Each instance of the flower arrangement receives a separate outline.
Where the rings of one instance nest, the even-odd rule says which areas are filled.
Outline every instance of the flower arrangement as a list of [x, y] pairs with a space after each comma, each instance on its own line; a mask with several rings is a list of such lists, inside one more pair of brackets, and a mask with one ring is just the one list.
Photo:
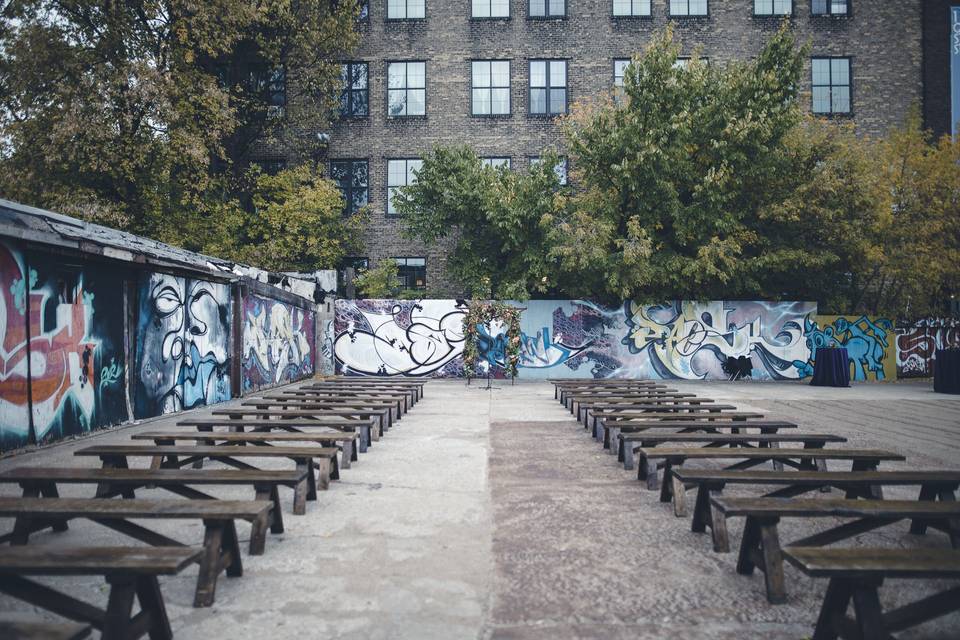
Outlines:
[[521, 350], [520, 309], [501, 302], [472, 301], [470, 305], [468, 311], [463, 320], [464, 342], [463, 356], [464, 372], [468, 380], [475, 377], [480, 356], [478, 344], [478, 328], [482, 325], [487, 325], [494, 320], [498, 320], [507, 326], [507, 336], [504, 365], [507, 374], [512, 378], [516, 378], [518, 371]]

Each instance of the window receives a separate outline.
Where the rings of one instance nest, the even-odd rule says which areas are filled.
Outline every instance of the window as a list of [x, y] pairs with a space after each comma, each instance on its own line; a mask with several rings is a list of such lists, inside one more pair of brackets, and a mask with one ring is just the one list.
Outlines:
[[507, 157], [487, 157], [481, 159], [481, 162], [484, 167], [490, 167], [496, 169], [504, 167], [509, 170], [511, 167], [511, 158]]
[[509, 115], [511, 111], [510, 90], [510, 61], [472, 61], [472, 115]]
[[671, 17], [682, 16], [708, 16], [708, 0], [670, 0], [669, 4]]
[[344, 270], [348, 268], [353, 268], [355, 272], [364, 271], [369, 268], [369, 257], [344, 257], [341, 263], [341, 270]]
[[792, 15], [793, 9], [792, 4], [792, 0], [754, 0], [754, 15], [760, 16], [779, 15]]
[[851, 110], [851, 85], [850, 58], [813, 58], [811, 63], [812, 79], [812, 112], [819, 114], [849, 114]]
[[424, 116], [426, 112], [425, 62], [396, 62], [388, 64], [388, 116], [393, 117]]
[[629, 58], [616, 58], [614, 61], [614, 86], [620, 90], [624, 85], [624, 74], [631, 61]]
[[345, 201], [344, 214], [347, 215], [355, 213], [360, 209], [368, 204], [368, 162], [364, 160], [333, 160], [331, 164], [331, 177], [340, 189]]
[[529, 114], [534, 115], [557, 115], [567, 113], [567, 62], [563, 60], [531, 60], [529, 68]]
[[[566, 156], [560, 156], [558, 161], [554, 168], [554, 170], [561, 185], [567, 185], [568, 181], [567, 176], [568, 162]], [[530, 157], [530, 163], [531, 167], [539, 165], [543, 160], [539, 157]]]
[[364, 62], [351, 62], [342, 64], [341, 73], [341, 80], [343, 84], [340, 100], [340, 112], [342, 117], [364, 117], [368, 115], [369, 101], [368, 64]]
[[651, 0], [613, 0], [613, 17], [630, 17], [651, 16]]
[[849, 0], [811, 0], [811, 13], [814, 15], [848, 15], [849, 11]]
[[392, 20], [415, 19], [421, 19], [425, 18], [425, 0], [387, 0], [387, 19]]
[[529, 0], [529, 8], [528, 15], [532, 18], [554, 18], [566, 16], [566, 0]]
[[509, 0], [472, 0], [472, 10], [471, 17], [476, 18], [508, 18], [510, 15], [510, 5]]
[[[674, 68], [684, 69], [688, 68], [693, 59], [688, 56], [679, 56], [674, 63]], [[707, 57], [701, 56], [697, 58], [701, 64], [709, 64], [709, 58]]]
[[426, 259], [422, 257], [397, 257], [393, 259], [397, 262], [398, 268], [398, 278], [400, 287], [404, 289], [417, 289], [421, 290], [426, 288]]
[[279, 67], [271, 71], [267, 85], [269, 104], [272, 108], [277, 108], [281, 110], [286, 106], [286, 76], [284, 67]]
[[394, 205], [394, 197], [397, 189], [401, 187], [411, 185], [416, 183], [416, 172], [422, 167], [422, 161], [419, 159], [392, 159], [388, 161], [388, 178], [387, 182], [388, 190], [387, 215], [399, 215]]

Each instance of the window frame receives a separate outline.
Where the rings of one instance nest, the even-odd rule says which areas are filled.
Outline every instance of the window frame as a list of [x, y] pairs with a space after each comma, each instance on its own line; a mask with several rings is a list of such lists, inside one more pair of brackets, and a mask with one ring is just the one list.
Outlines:
[[527, 20], [559, 20], [566, 19], [568, 15], [568, 0], [563, 0], [563, 14], [550, 14], [550, 0], [544, 0], [544, 15], [533, 15], [531, 7], [531, 0], [527, 0]]
[[810, 1], [810, 16], [813, 18], [845, 18], [852, 17], [853, 13], [853, 0], [844, 0], [848, 10], [844, 13], [835, 13], [833, 10], [833, 5], [836, 0], [825, 0], [827, 8], [826, 12], [822, 13], [814, 13], [814, 7], [813, 0]]
[[[389, 17], [390, 7], [389, 0], [385, 0], [384, 5], [385, 16], [384, 17], [385, 22], [391, 22], [396, 23], [400, 22], [423, 21], [427, 19], [428, 13], [427, 0], [424, 0], [424, 15], [421, 17]], [[405, 14], [409, 14], [409, 4], [410, 0], [403, 0], [404, 6]]]
[[[352, 173], [353, 165], [361, 162], [366, 164], [366, 184], [364, 188], [366, 191], [366, 203], [364, 207], [370, 207], [370, 163], [368, 158], [336, 158], [329, 161], [330, 178], [336, 183], [333, 174], [335, 164], [340, 164], [349, 163], [351, 170], [349, 174], [351, 180], [351, 184], [347, 187], [346, 192], [338, 185], [337, 186], [345, 200], [345, 205], [342, 213], [344, 217], [352, 216], [359, 210], [352, 210], [352, 196], [355, 189], [352, 184]], [[351, 196], [349, 199], [347, 193]]]
[[[666, 0], [666, 6], [667, 14], [670, 19], [703, 19], [710, 18], [711, 16], [710, 0], [705, 0], [706, 4], [706, 13], [689, 14], [690, 2], [693, 0]], [[687, 8], [687, 13], [683, 14], [674, 14], [672, 10], [672, 2], [686, 2]]]
[[[853, 56], [832, 55], [820, 56], [810, 56], [810, 91], [811, 95], [810, 108], [810, 113], [816, 117], [833, 118], [850, 118], [854, 117], [854, 87], [853, 64]], [[825, 85], [819, 84], [815, 85], [813, 81], [813, 62], [816, 60], [827, 60], [831, 62], [828, 66], [830, 74], [830, 85]], [[829, 87], [830, 91], [830, 112], [818, 112], [814, 110], [814, 87]], [[833, 90], [834, 86], [841, 87], [847, 87], [849, 95], [849, 107], [848, 111], [833, 111]], [[847, 66], [848, 84], [844, 85], [834, 85], [832, 78], [832, 60], [847, 60]]]
[[[470, 92], [469, 96], [470, 110], [470, 116], [477, 118], [509, 118], [513, 116], [512, 83], [512, 59], [470, 59]], [[478, 63], [492, 63], [494, 62], [506, 62], [508, 67], [508, 85], [505, 87], [492, 85], [492, 68], [491, 71], [491, 84], [487, 87], [478, 87], [481, 89], [485, 89], [490, 92], [490, 103], [492, 112], [492, 93], [493, 89], [507, 89], [508, 97], [508, 111], [505, 113], [486, 113], [488, 114], [475, 113], [474, 104], [474, 91], [478, 89], [474, 84], [473, 64]]]
[[[478, 0], [470, 0], [470, 20], [482, 21], [491, 20], [508, 20], [512, 19], [512, 9], [510, 1], [507, 0], [507, 16], [477, 16], [473, 15], [474, 2]], [[491, 13], [492, 11], [492, 0], [484, 0], [489, 4], [491, 4]]]
[[[569, 159], [567, 155], [562, 155], [558, 154], [559, 162], [554, 168], [554, 172], [556, 172], [556, 166], [563, 165], [563, 181], [559, 183], [561, 187], [565, 187], [569, 185]], [[542, 156], [528, 156], [528, 169], [542, 162]]]
[[653, 15], [653, 0], [646, 0], [648, 3], [648, 12], [645, 14], [632, 14], [634, 2], [641, 1], [643, 0], [629, 0], [631, 5], [631, 14], [617, 14], [614, 7], [615, 0], [610, 0], [611, 6], [611, 17], [616, 20], [631, 20], [652, 19]]
[[[344, 61], [340, 64], [347, 67], [348, 85], [341, 91], [341, 97], [344, 93], [348, 93], [348, 102], [351, 107], [348, 114], [340, 113], [340, 119], [352, 120], [370, 118], [370, 63], [366, 61]], [[357, 115], [353, 113], [353, 92], [358, 90], [352, 89], [351, 70], [353, 67], [361, 65], [366, 66], [366, 88], [363, 90], [366, 95], [366, 113], [363, 115]]]
[[[422, 260], [423, 278], [423, 286], [405, 286], [401, 285], [401, 289], [404, 290], [425, 291], [427, 288], [427, 256], [392, 256], [388, 259], [395, 261], [398, 268], [398, 278], [405, 277], [400, 275], [399, 271], [401, 266], [405, 267], [409, 267], [412, 265], [406, 264], [401, 265], [400, 261], [403, 260], [407, 261], [412, 260]], [[403, 283], [407, 283], [405, 279]]]
[[[527, 116], [531, 118], [555, 118], [569, 113], [570, 100], [569, 79], [569, 64], [570, 60], [567, 58], [530, 58], [528, 61], [528, 91]], [[550, 109], [550, 91], [551, 87], [550, 62], [564, 62], [564, 83], [562, 87], [565, 93], [564, 109], [562, 113], [552, 113]], [[532, 92], [534, 88], [546, 90], [545, 112], [541, 113], [535, 113], [531, 111], [532, 99]], [[532, 65], [536, 62], [545, 62], [545, 85], [542, 87], [533, 87], [531, 83], [532, 81]]]
[[753, 0], [753, 16], [760, 18], [776, 18], [793, 17], [795, 14], [796, 4], [796, 0], [789, 0], [790, 4], [790, 11], [787, 13], [775, 13], [775, 6], [776, 0], [768, 0], [771, 4], [771, 13], [758, 13], [756, 7], [757, 0]]
[[401, 161], [405, 162], [404, 169], [404, 175], [406, 181], [410, 171], [408, 163], [412, 161], [420, 161], [422, 169], [422, 158], [418, 157], [392, 157], [386, 159], [386, 173], [385, 177], [386, 199], [384, 213], [386, 218], [390, 218], [397, 219], [402, 217], [400, 213], [390, 212], [391, 198], [391, 188], [397, 188], [403, 186], [408, 186], [411, 184], [408, 180], [402, 185], [390, 185], [390, 162]]
[[623, 75], [620, 76], [621, 84], [617, 86], [617, 62], [626, 62], [627, 64], [624, 68], [624, 72], [632, 61], [632, 57], [614, 57], [612, 61], [613, 87], [615, 90], [619, 88], [622, 89], [623, 87]]
[[[428, 76], [427, 78], [428, 69], [426, 60], [386, 60], [386, 112], [387, 120], [424, 119], [427, 117], [428, 93]], [[407, 93], [412, 90], [424, 92], [423, 109], [423, 114], [412, 114], [392, 115], [390, 112], [390, 95], [391, 91], [403, 91]], [[408, 85], [401, 89], [390, 89], [390, 66], [395, 64], [403, 64], [405, 68], [405, 86], [409, 83], [409, 73], [407, 67], [410, 64], [424, 64], [424, 85], [422, 89], [418, 87], [411, 89]]]
[[492, 161], [506, 161], [505, 165], [508, 170], [512, 170], [512, 157], [508, 156], [482, 156], [480, 159], [483, 167], [489, 167], [497, 170], [504, 165], [496, 166], [492, 164]]

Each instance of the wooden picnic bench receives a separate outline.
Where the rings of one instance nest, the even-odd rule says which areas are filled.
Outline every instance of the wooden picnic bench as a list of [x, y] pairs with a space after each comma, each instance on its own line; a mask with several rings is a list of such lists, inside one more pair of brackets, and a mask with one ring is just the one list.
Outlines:
[[377, 420], [378, 428], [371, 431], [371, 441], [378, 441], [383, 433], [391, 412], [387, 409], [318, 409], [314, 410], [300, 409], [254, 409], [242, 408], [218, 409], [211, 412], [215, 416], [227, 416], [233, 418], [251, 418], [264, 420], [321, 419], [336, 417], [345, 418], [349, 420]]
[[661, 390], [673, 392], [678, 391], [661, 384], [634, 384], [592, 386], [576, 385], [555, 385], [555, 396], [563, 405], [567, 396], [574, 393], [584, 395], [596, 395], [600, 396], [606, 394], [622, 393], [628, 390]]
[[373, 389], [387, 391], [402, 391], [409, 394], [413, 405], [422, 398], [424, 393], [424, 381], [403, 381], [397, 380], [388, 382], [382, 381], [337, 379], [339, 380], [323, 380], [307, 384], [298, 388], [302, 390], [329, 389]]
[[[344, 433], [358, 435], [357, 450], [361, 453], [365, 453], [372, 439], [371, 431], [375, 428], [372, 420], [334, 420], [310, 418], [297, 420], [291, 419], [278, 420], [272, 419], [254, 419], [219, 417], [192, 419], [178, 421], [177, 426], [195, 427], [200, 432], [210, 432], [216, 427], [228, 427], [232, 432], [245, 433], [248, 429], [252, 432], [268, 432], [279, 430], [295, 433], [302, 433], [306, 430], [313, 431], [320, 429], [331, 429]], [[352, 459], [357, 460], [356, 455], [351, 455]]]
[[[881, 607], [878, 591], [885, 579], [955, 580], [960, 578], [960, 551], [938, 549], [889, 549], [857, 548], [851, 549], [788, 547], [782, 553], [788, 561], [809, 576], [830, 579], [818, 618], [812, 640], [891, 638], [890, 634], [904, 630], [960, 609], [960, 586], [955, 586], [886, 612]], [[854, 606], [854, 618], [846, 616], [851, 600]]]
[[[727, 484], [780, 486], [761, 497], [793, 497], [826, 488], [835, 488], [845, 492], [847, 499], [858, 498], [883, 499], [883, 486], [920, 486], [920, 500], [953, 500], [960, 483], [960, 471], [861, 471], [851, 472], [829, 471], [795, 471], [783, 472], [763, 470], [726, 470], [692, 469], [682, 467], [673, 469], [673, 474], [680, 483], [697, 489], [692, 526], [693, 532], [704, 532], [708, 526], [712, 533], [714, 551], [726, 552], [730, 551], [725, 517], [711, 509], [711, 498], [721, 493]], [[925, 529], [922, 523], [916, 523], [915, 533], [922, 533]]]
[[396, 418], [400, 419], [409, 409], [410, 395], [404, 392], [388, 393], [357, 390], [333, 390], [327, 391], [315, 390], [304, 392], [294, 393], [289, 391], [264, 394], [260, 398], [275, 401], [279, 400], [291, 403], [306, 403], [340, 401], [353, 403], [358, 402], [367, 403], [371, 406], [391, 407], [395, 409]]
[[281, 534], [284, 530], [278, 487], [285, 486], [294, 487], [304, 480], [304, 473], [296, 470], [260, 470], [212, 469], [203, 471], [190, 469], [136, 469], [45, 467], [20, 467], [0, 472], [0, 483], [15, 483], [20, 485], [23, 497], [59, 497], [58, 484], [96, 485], [94, 497], [111, 497], [136, 498], [136, 490], [143, 488], [159, 488], [189, 499], [217, 499], [193, 487], [198, 486], [226, 486], [249, 485], [254, 488], [254, 500], [269, 500], [273, 505], [269, 518], [271, 533]]
[[688, 459], [709, 460], [738, 460], [725, 469], [734, 470], [746, 469], [769, 462], [777, 462], [802, 470], [826, 470], [826, 460], [837, 460], [852, 461], [852, 471], [875, 470], [881, 461], [901, 461], [905, 459], [903, 455], [883, 450], [865, 449], [787, 448], [721, 448], [687, 447], [635, 448], [635, 453], [639, 455], [638, 480], [646, 480], [648, 489], [657, 489], [657, 459], [662, 461], [664, 472], [660, 497], [661, 502], [673, 502], [675, 514], [679, 517], [686, 516], [686, 487], [671, 473]]
[[146, 432], [132, 435], [131, 440], [151, 440], [158, 445], [173, 445], [177, 441], [191, 441], [211, 445], [240, 445], [271, 446], [275, 442], [289, 443], [294, 442], [309, 442], [337, 448], [341, 451], [340, 469], [351, 468], [351, 462], [357, 460], [356, 433], [312, 433], [284, 431], [277, 432], [265, 431], [242, 432], [224, 431], [215, 431], [208, 429], [197, 432], [174, 431]]
[[622, 396], [613, 396], [605, 398], [592, 397], [588, 399], [578, 399], [574, 397], [569, 397], [568, 409], [576, 415], [578, 420], [582, 420], [585, 426], [588, 426], [588, 412], [595, 408], [601, 410], [618, 410], [629, 409], [632, 405], [641, 403], [646, 404], [675, 404], [679, 402], [685, 402], [693, 404], [714, 402], [714, 400], [706, 398], [697, 398], [690, 394], [671, 394], [669, 395], [630, 397]]
[[823, 447], [827, 443], [842, 443], [848, 440], [844, 437], [828, 434], [800, 433], [792, 431], [788, 433], [766, 433], [752, 434], [730, 433], [666, 433], [655, 430], [647, 430], [642, 432], [620, 435], [619, 458], [624, 464], [625, 470], [633, 470], [634, 450], [642, 448], [649, 448], [664, 444], [699, 444], [707, 448], [712, 448], [728, 446], [733, 447], [758, 448], [777, 447], [782, 443], [798, 443], [806, 447]]
[[14, 530], [2, 538], [14, 545], [26, 545], [31, 533], [51, 527], [54, 522], [63, 524], [72, 519], [87, 519], [153, 546], [166, 547], [187, 546], [162, 534], [130, 521], [130, 519], [178, 519], [201, 520], [204, 527], [203, 552], [198, 559], [200, 566], [194, 602], [195, 608], [213, 605], [218, 575], [225, 570], [229, 578], [242, 576], [242, 564], [235, 520], [242, 519], [252, 522], [250, 546], [250, 555], [260, 555], [264, 552], [267, 524], [272, 503], [267, 501], [187, 500], [157, 500], [97, 498], [0, 498], [0, 517], [15, 517]]
[[289, 400], [253, 399], [242, 401], [241, 406], [273, 411], [279, 410], [281, 413], [289, 411], [307, 411], [342, 410], [352, 411], [354, 416], [360, 412], [371, 410], [382, 411], [386, 419], [383, 429], [388, 431], [393, 425], [394, 420], [399, 419], [399, 413], [396, 402], [356, 401], [338, 399], [326, 400]]
[[625, 470], [633, 470], [635, 460], [634, 443], [642, 441], [644, 433], [695, 433], [718, 434], [729, 431], [733, 435], [744, 433], [749, 429], [757, 429], [760, 434], [774, 434], [783, 429], [795, 429], [799, 426], [794, 422], [778, 420], [763, 420], [735, 421], [726, 423], [694, 420], [692, 421], [656, 421], [634, 422], [624, 425], [613, 425], [607, 429], [606, 436], [609, 440], [604, 446], [616, 446], [619, 463], [623, 461]]
[[906, 519], [920, 519], [929, 525], [947, 531], [954, 549], [960, 547], [960, 503], [954, 501], [845, 499], [807, 499], [768, 497], [752, 498], [731, 498], [716, 496], [711, 499], [712, 507], [726, 517], [746, 516], [736, 571], [743, 575], [751, 575], [756, 567], [764, 572], [768, 602], [775, 604], [783, 603], [786, 599], [781, 546], [777, 529], [780, 519], [787, 517], [812, 518], [854, 518], [855, 520], [790, 543], [793, 547], [816, 547], [828, 545]]
[[68, 623], [22, 622], [0, 620], [0, 638], [7, 640], [83, 640], [89, 637], [92, 631], [92, 627], [86, 624]]
[[748, 412], [728, 412], [722, 413], [712, 412], [686, 413], [651, 411], [631, 417], [621, 413], [607, 414], [596, 417], [593, 421], [593, 437], [603, 444], [605, 448], [616, 445], [620, 433], [646, 429], [658, 425], [681, 423], [701, 423], [710, 426], [718, 426], [723, 423], [732, 423], [738, 427], [749, 420], [759, 420], [765, 418], [764, 414]]
[[[152, 640], [172, 640], [172, 634], [157, 577], [161, 575], [175, 575], [200, 558], [202, 550], [180, 547], [83, 547], [45, 545], [34, 547], [0, 547], [0, 591], [20, 600], [70, 619], [88, 624], [101, 631], [103, 640], [134, 640], [148, 634]], [[24, 576], [78, 576], [101, 575], [111, 587], [105, 610], [29, 579]], [[141, 610], [134, 616], [132, 610], [135, 597]]]
[[[304, 515], [306, 500], [316, 500], [317, 489], [328, 490], [330, 479], [339, 479], [336, 448], [279, 446], [269, 447], [228, 447], [196, 445], [190, 446], [122, 445], [97, 445], [79, 449], [73, 453], [78, 456], [98, 456], [104, 468], [129, 468], [127, 457], [149, 457], [153, 459], [151, 468], [179, 468], [201, 460], [211, 459], [240, 469], [259, 470], [254, 466], [237, 458], [288, 458], [293, 460], [297, 469], [305, 478], [294, 487], [293, 514]], [[320, 464], [317, 477], [313, 472], [313, 464], [315, 460]]]

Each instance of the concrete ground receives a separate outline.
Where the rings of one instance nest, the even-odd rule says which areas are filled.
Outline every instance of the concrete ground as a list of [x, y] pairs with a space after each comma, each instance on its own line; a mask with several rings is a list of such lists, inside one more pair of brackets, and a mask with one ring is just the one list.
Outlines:
[[[825, 584], [787, 569], [788, 604], [773, 607], [765, 602], [762, 575], [744, 577], [734, 571], [736, 555], [712, 553], [708, 536], [689, 532], [689, 519], [679, 519], [598, 446], [553, 398], [552, 386], [544, 382], [498, 383], [492, 392], [455, 381], [431, 381], [421, 402], [300, 517], [289, 515], [290, 491], [284, 493], [286, 533], [268, 538], [265, 556], [244, 556], [244, 577], [219, 579], [216, 605], [205, 610], [191, 608], [197, 568], [161, 582], [177, 639], [241, 638], [511, 638], [535, 640], [577, 638], [801, 638], [810, 636]], [[879, 447], [904, 453], [908, 461], [881, 468], [960, 468], [960, 398], [933, 394], [929, 383], [860, 384], [848, 389], [824, 389], [789, 383], [675, 383], [670, 386], [802, 424], [803, 430], [844, 434], [852, 447]], [[97, 465], [97, 461], [71, 455], [80, 446], [126, 442], [133, 432], [174, 426], [174, 416], [0, 460], [0, 470], [23, 465]], [[37, 533], [32, 544], [124, 544], [130, 541], [98, 525], [78, 521], [65, 533]], [[861, 536], [849, 544], [947, 547], [944, 535], [910, 536], [904, 523]], [[72, 578], [47, 581], [73, 595], [104, 605], [107, 593], [100, 579]], [[960, 636], [960, 616], [952, 615], [903, 635], [909, 638], [955, 638]], [[185, 542], [200, 542], [203, 532], [198, 524], [155, 520], [147, 525]], [[885, 605], [929, 593], [931, 585], [901, 581], [882, 591]], [[0, 617], [56, 618], [0, 595]], [[780, 536], [785, 542], [836, 523], [784, 522]], [[90, 496], [90, 488], [64, 487], [62, 495]], [[220, 497], [250, 498], [249, 491], [217, 490]], [[730, 531], [734, 549], [740, 538], [740, 523], [732, 521]], [[891, 497], [915, 498], [913, 488], [886, 493]], [[156, 489], [138, 493], [138, 497], [172, 497]], [[249, 525], [239, 524], [242, 545], [248, 539]], [[0, 485], [2, 495], [18, 495], [15, 487]], [[0, 531], [10, 530], [11, 522], [0, 520]]]

